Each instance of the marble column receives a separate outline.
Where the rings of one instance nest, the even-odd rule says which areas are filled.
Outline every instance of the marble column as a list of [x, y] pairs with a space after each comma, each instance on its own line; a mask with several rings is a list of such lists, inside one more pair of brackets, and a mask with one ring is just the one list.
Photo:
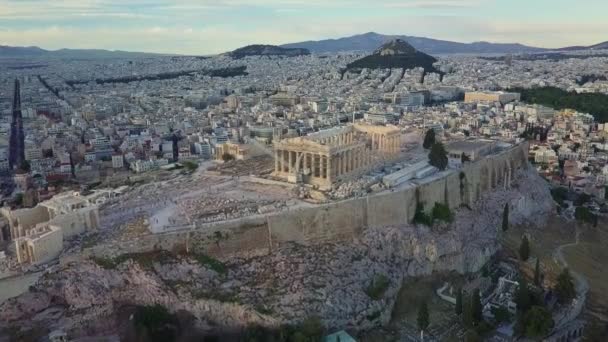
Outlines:
[[327, 179], [331, 181], [334, 177], [332, 173], [333, 173], [332, 164], [332, 160], [331, 155], [330, 153], [327, 157]]
[[324, 156], [323, 155], [319, 155], [320, 161], [320, 178], [326, 179], [326, 161]]
[[278, 159], [279, 154], [278, 150], [275, 150], [274, 156], [275, 158], [275, 173], [278, 173], [279, 171], [279, 157]]

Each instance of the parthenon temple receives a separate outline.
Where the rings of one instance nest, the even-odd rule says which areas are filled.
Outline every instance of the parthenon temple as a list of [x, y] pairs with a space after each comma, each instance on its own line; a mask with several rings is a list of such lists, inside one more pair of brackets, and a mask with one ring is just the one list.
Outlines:
[[316, 186], [322, 190], [329, 190], [334, 183], [365, 173], [384, 160], [396, 158], [400, 152], [401, 136], [400, 131], [397, 127], [389, 126], [377, 126], [356, 124], [318, 132], [304, 137], [285, 139], [274, 144], [275, 166], [274, 176], [292, 183], [302, 183]]

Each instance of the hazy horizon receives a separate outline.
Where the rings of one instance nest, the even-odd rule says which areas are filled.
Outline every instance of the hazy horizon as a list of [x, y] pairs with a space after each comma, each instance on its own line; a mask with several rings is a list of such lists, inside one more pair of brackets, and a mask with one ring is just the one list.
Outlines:
[[519, 43], [537, 47], [554, 48], [575, 45], [593, 45], [607, 40], [608, 24], [602, 17], [608, 10], [608, 3], [597, 0], [578, 1], [576, 7], [564, 0], [539, 0], [532, 3], [519, 0], [503, 3], [492, 0], [389, 0], [373, 2], [368, 0], [338, 0], [330, 2], [318, 0], [266, 0], [248, 1], [240, 0], [198, 1], [138, 0], [125, 2], [116, 0], [0, 0], [0, 45], [19, 46], [36, 46], [51, 50], [64, 48], [83, 49], [99, 49], [199, 55], [220, 53], [251, 44], [283, 44], [303, 41], [345, 37], [368, 32], [377, 32], [383, 34], [417, 36], [461, 42], [487, 41], [497, 43]]

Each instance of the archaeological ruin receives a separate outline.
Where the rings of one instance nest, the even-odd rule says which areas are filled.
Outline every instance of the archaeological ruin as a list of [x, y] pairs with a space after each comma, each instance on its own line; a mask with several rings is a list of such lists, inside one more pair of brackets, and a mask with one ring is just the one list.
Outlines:
[[355, 177], [367, 172], [383, 160], [396, 158], [400, 151], [401, 136], [398, 128], [387, 126], [377, 126], [357, 124], [323, 131], [303, 137], [287, 139], [275, 143], [275, 167], [274, 176], [290, 183], [301, 183], [315, 186], [322, 190], [331, 189], [334, 183]]

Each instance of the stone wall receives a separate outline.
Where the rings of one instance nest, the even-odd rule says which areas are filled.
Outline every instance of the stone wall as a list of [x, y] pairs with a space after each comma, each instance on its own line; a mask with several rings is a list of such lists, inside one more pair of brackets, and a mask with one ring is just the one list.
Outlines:
[[187, 248], [195, 252], [205, 253], [220, 258], [235, 255], [254, 255], [265, 254], [284, 243], [292, 242], [307, 245], [311, 245], [332, 241], [347, 241], [359, 237], [366, 228], [376, 228], [407, 225], [413, 219], [417, 202], [423, 203], [426, 211], [430, 211], [435, 202], [447, 204], [452, 209], [471, 204], [479, 199], [484, 192], [496, 187], [505, 188], [510, 186], [513, 174], [518, 169], [527, 167], [528, 143], [522, 143], [500, 153], [466, 165], [462, 169], [445, 171], [424, 179], [414, 181], [397, 189], [367, 196], [312, 207], [290, 210], [267, 215], [261, 215], [214, 223], [209, 223], [193, 229], [189, 228], [176, 232], [147, 235], [134, 240], [97, 246], [86, 250], [87, 254], [100, 255], [147, 251], [157, 249], [175, 250]]

